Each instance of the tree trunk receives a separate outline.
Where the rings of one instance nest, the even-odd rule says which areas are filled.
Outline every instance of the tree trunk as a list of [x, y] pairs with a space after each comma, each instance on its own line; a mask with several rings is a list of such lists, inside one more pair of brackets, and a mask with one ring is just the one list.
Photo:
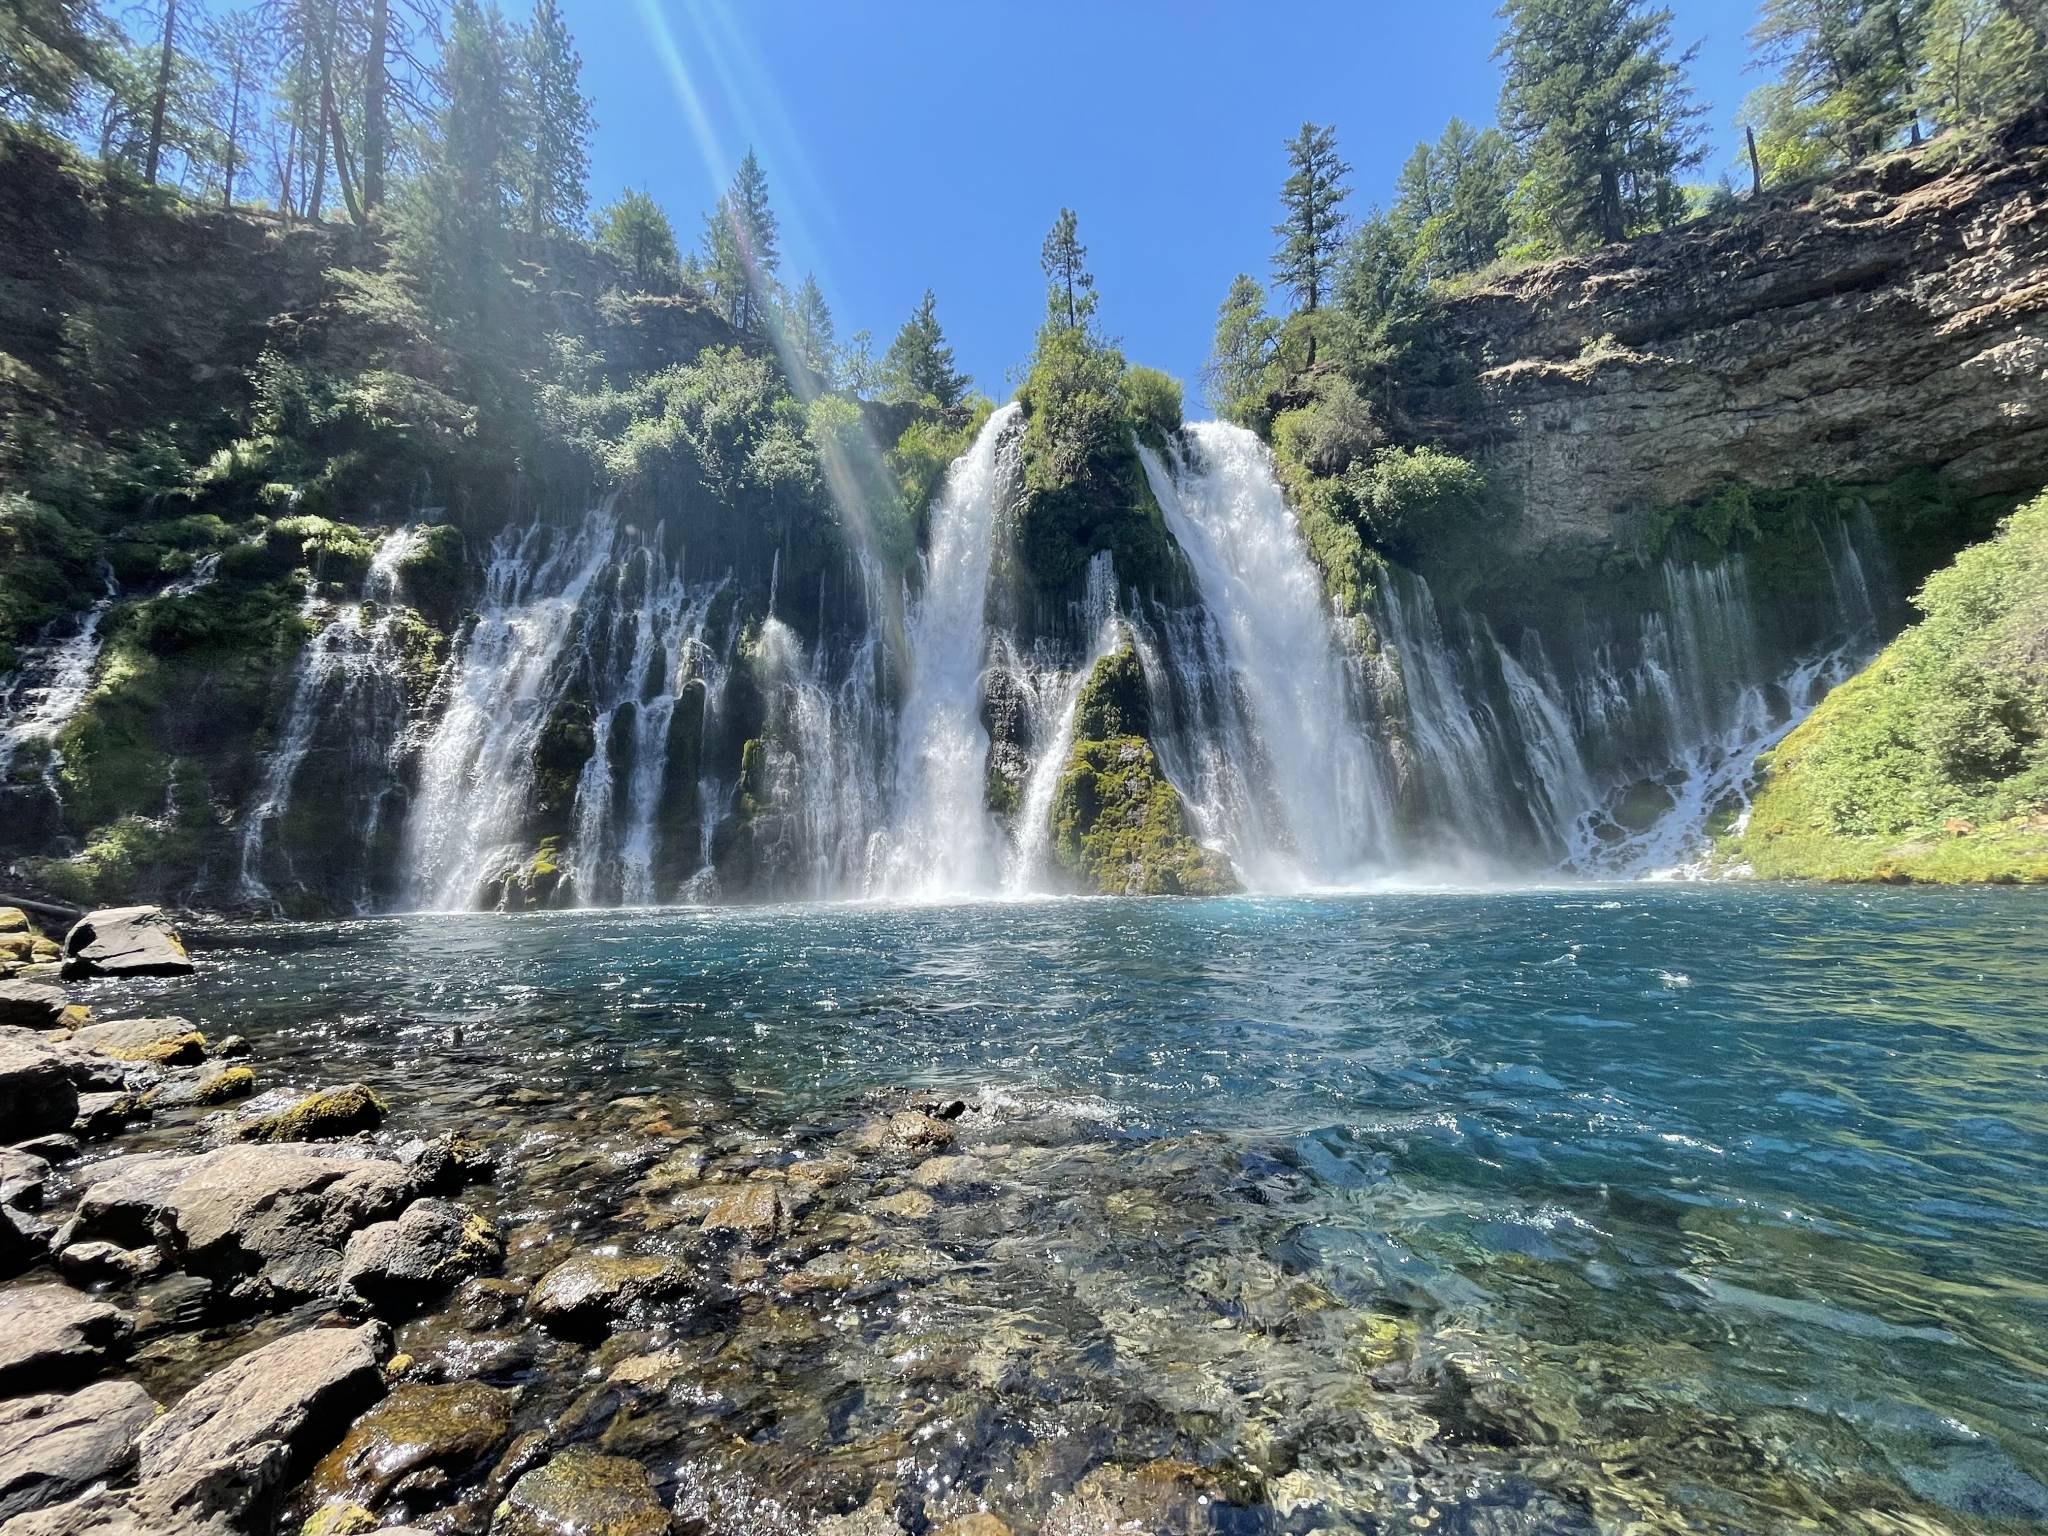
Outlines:
[[1745, 125], [1745, 131], [1748, 153], [1753, 179], [1753, 196], [1760, 196], [1763, 190], [1763, 177], [1755, 135], [1752, 127]]
[[323, 85], [323, 110], [327, 132], [334, 149], [336, 170], [345, 205], [352, 221], [361, 227], [365, 222], [365, 212], [355, 193], [348, 161], [345, 134], [336, 109], [331, 88]]
[[366, 66], [362, 159], [361, 196], [365, 213], [383, 204], [388, 134], [387, 72], [386, 59], [389, 29], [389, 0], [372, 0]]
[[146, 159], [145, 182], [154, 187], [158, 176], [168, 98], [173, 66], [175, 25], [177, 0], [165, 0], [164, 21], [159, 68], [152, 105], [151, 126]]
[[231, 109], [224, 165], [223, 209], [231, 209], [233, 204], [233, 192], [237, 155], [239, 124], [239, 108], [245, 61], [239, 53], [234, 58], [231, 94]]

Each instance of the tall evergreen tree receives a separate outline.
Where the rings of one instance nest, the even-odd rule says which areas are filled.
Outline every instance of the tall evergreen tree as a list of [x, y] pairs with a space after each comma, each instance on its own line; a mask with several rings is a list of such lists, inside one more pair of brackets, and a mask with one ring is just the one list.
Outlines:
[[1931, 5], [1928, 0], [1764, 0], [1750, 40], [1759, 65], [1777, 70], [1776, 93], [1758, 101], [1769, 113], [1762, 127], [1773, 159], [1785, 159], [1797, 153], [1787, 140], [1810, 136], [1826, 144], [1826, 159], [1834, 164], [1856, 160], [1896, 142], [1920, 137], [1919, 114], [1915, 103], [1916, 61], [1924, 44]]
[[[1290, 172], [1282, 187], [1283, 219], [1272, 228], [1279, 241], [1272, 261], [1275, 280], [1294, 291], [1300, 311], [1313, 315], [1327, 296], [1337, 259], [1345, 238], [1346, 218], [1341, 207], [1350, 193], [1346, 181], [1351, 169], [1338, 155], [1334, 128], [1304, 123], [1298, 135], [1287, 144]], [[1316, 335], [1310, 329], [1307, 362], [1315, 362]]]
[[1250, 274], [1236, 274], [1219, 309], [1210, 356], [1203, 375], [1205, 391], [1213, 409], [1225, 419], [1241, 420], [1261, 392], [1266, 367], [1273, 355], [1279, 332], [1278, 322], [1266, 313], [1264, 290]]
[[525, 226], [529, 235], [582, 233], [587, 215], [588, 142], [592, 129], [591, 103], [580, 88], [581, 61], [556, 0], [536, 0], [532, 19], [521, 40], [528, 142], [525, 150], [521, 190]]
[[269, 82], [271, 59], [269, 39], [255, 12], [243, 9], [214, 16], [206, 24], [206, 47], [221, 80], [217, 126], [221, 148], [221, 206], [233, 207], [237, 176], [250, 160], [247, 144], [252, 140]]
[[162, 20], [156, 78], [153, 95], [144, 171], [145, 183], [154, 187], [158, 178], [172, 81], [180, 44], [179, 13], [177, 0], [162, 0]]
[[758, 334], [764, 327], [777, 286], [780, 257], [778, 221], [770, 204], [765, 175], [751, 147], [741, 162], [731, 185], [706, 220], [701, 246], [701, 261], [706, 285], [733, 325], [744, 333]]
[[1692, 51], [1675, 53], [1670, 36], [1671, 12], [1639, 0], [1507, 0], [1500, 10], [1506, 26], [1495, 54], [1506, 66], [1501, 110], [1502, 124], [1528, 156], [1516, 194], [1518, 229], [1538, 244], [1568, 249], [1623, 239], [1641, 229], [1663, 227], [1685, 216], [1686, 202], [1676, 173], [1703, 159], [1696, 119], [1701, 114], [1683, 78]]
[[9, 116], [41, 115], [60, 119], [73, 111], [81, 88], [107, 68], [98, 9], [93, 0], [0, 0], [0, 111]]
[[628, 190], [600, 213], [595, 230], [596, 244], [624, 267], [636, 291], [667, 291], [674, 287], [679, 277], [677, 244], [670, 221], [656, 202], [644, 191]]
[[422, 282], [431, 311], [454, 326], [485, 326], [504, 258], [503, 243], [517, 152], [516, 95], [512, 39], [497, 7], [477, 0], [452, 0], [442, 68], [445, 98], [440, 118], [441, 130], [401, 230], [400, 253]]
[[966, 395], [970, 380], [956, 370], [953, 350], [946, 343], [935, 314], [935, 295], [928, 288], [915, 311], [899, 332], [884, 357], [881, 370], [883, 389], [888, 399], [913, 402], [931, 400], [943, 409], [957, 405]]
[[1077, 216], [1073, 210], [1063, 207], [1041, 247], [1041, 266], [1048, 280], [1048, 324], [1056, 328], [1082, 329], [1091, 321], [1096, 305], [1093, 276], [1085, 269], [1086, 247], [1079, 242]]
[[791, 301], [788, 324], [789, 340], [797, 358], [810, 371], [829, 382], [834, 380], [837, 368], [837, 357], [833, 318], [814, 273], [807, 273]]

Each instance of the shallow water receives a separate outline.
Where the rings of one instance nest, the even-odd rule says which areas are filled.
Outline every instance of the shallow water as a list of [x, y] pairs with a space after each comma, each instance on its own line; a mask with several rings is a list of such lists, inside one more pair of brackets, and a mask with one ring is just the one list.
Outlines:
[[[415, 916], [228, 932], [197, 983], [138, 983], [129, 994], [251, 1035], [272, 1076], [372, 1081], [414, 1122], [506, 1123], [510, 1086], [590, 1099], [642, 1093], [714, 1100], [764, 1136], [829, 1137], [888, 1089], [926, 1085], [968, 1097], [983, 1118], [994, 1189], [943, 1214], [925, 1240], [950, 1273], [835, 1317], [788, 1359], [792, 1398], [755, 1406], [785, 1458], [749, 1475], [771, 1490], [796, 1465], [872, 1455], [884, 1419], [930, 1495], [1042, 1516], [1054, 1443], [1250, 1470], [1257, 1511], [1233, 1530], [2033, 1529], [2048, 1524], [2048, 907], [2029, 893], [1632, 886], [1308, 898]], [[685, 1512], [715, 1503], [685, 1427], [656, 1455]], [[972, 1337], [976, 1353], [942, 1394], [903, 1362]], [[726, 1528], [780, 1528], [755, 1505], [744, 1519], [728, 1482]], [[620, 1199], [585, 1171], [592, 1211]], [[963, 1409], [959, 1379], [996, 1406]]]

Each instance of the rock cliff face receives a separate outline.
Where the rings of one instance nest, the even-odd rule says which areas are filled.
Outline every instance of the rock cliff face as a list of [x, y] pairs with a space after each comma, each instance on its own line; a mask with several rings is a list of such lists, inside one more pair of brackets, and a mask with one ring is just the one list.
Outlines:
[[1501, 276], [1431, 310], [1422, 325], [1446, 371], [1406, 400], [1418, 432], [1485, 460], [1519, 495], [1518, 553], [1570, 560], [1603, 553], [1628, 540], [1629, 513], [1687, 502], [1728, 481], [1775, 488], [1814, 478], [1861, 485], [1932, 468], [1962, 494], [2022, 495], [2048, 482], [2048, 115], [2022, 122], [1995, 147], [1950, 166], [1939, 147], [1862, 169], [1801, 202], [1767, 200], [1735, 216]]

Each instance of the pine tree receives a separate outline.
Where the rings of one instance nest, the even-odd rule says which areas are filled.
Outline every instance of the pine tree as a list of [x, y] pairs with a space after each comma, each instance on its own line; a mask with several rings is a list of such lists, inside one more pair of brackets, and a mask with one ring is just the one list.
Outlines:
[[743, 333], [758, 334], [763, 328], [776, 293], [780, 258], [778, 222], [770, 204], [765, 174], [751, 148], [744, 157], [729, 188], [706, 219], [700, 255], [707, 286], [731, 323]]
[[625, 269], [636, 292], [671, 291], [679, 279], [677, 244], [669, 219], [652, 197], [645, 192], [628, 190], [600, 213], [595, 230], [595, 243]]
[[1934, 0], [1926, 18], [1919, 72], [1921, 97], [1930, 115], [1944, 128], [2008, 119], [2029, 103], [2048, 99], [2048, 7], [2025, 0]]
[[909, 402], [933, 401], [941, 408], [952, 408], [965, 397], [970, 381], [956, 370], [953, 350], [947, 345], [935, 315], [935, 295], [928, 288], [912, 315], [899, 332], [883, 359], [881, 375], [886, 398]]
[[97, 8], [90, 0], [0, 0], [0, 112], [12, 117], [39, 115], [54, 119], [66, 117], [76, 105], [81, 88], [104, 73], [108, 62], [99, 36]]
[[1762, 126], [1774, 160], [1797, 155], [1789, 139], [1814, 138], [1826, 144], [1826, 163], [1852, 162], [1901, 140], [1917, 140], [1921, 131], [1914, 96], [1916, 68], [1928, 25], [1929, 0], [1765, 0], [1750, 38], [1758, 65], [1777, 69], [1776, 94], [1757, 101], [1769, 113]]
[[836, 376], [837, 360], [833, 320], [822, 291], [813, 273], [807, 273], [791, 301], [789, 321], [789, 340], [797, 358], [810, 371], [829, 382]]
[[532, 21], [521, 40], [529, 140], [524, 157], [522, 194], [526, 229], [531, 235], [581, 233], [587, 218], [588, 141], [592, 130], [591, 104], [580, 89], [581, 62], [556, 0], [536, 0]]
[[504, 258], [503, 241], [517, 146], [513, 42], [497, 8], [474, 0], [453, 0], [442, 64], [445, 98], [440, 118], [441, 130], [420, 183], [415, 187], [399, 236], [401, 260], [419, 277], [431, 311], [454, 328], [485, 326]]
[[206, 47], [221, 81], [218, 105], [222, 111], [217, 126], [221, 147], [221, 206], [233, 207], [236, 178], [250, 158], [245, 147], [260, 116], [272, 61], [268, 35], [253, 11], [233, 11], [212, 18], [206, 25]]
[[1700, 114], [1682, 75], [1692, 51], [1674, 55], [1670, 34], [1671, 13], [1641, 0], [1507, 0], [1500, 12], [1507, 25], [1495, 54], [1506, 64], [1500, 116], [1505, 128], [1526, 153], [1528, 162], [1515, 193], [1517, 229], [1540, 246], [1569, 249], [1622, 239], [1641, 229], [1663, 227], [1685, 216], [1685, 199], [1676, 174], [1703, 159], [1696, 120]]
[[[1338, 157], [1334, 128], [1304, 123], [1298, 135], [1287, 144], [1290, 172], [1282, 187], [1283, 220], [1272, 228], [1280, 243], [1272, 259], [1275, 280], [1294, 291], [1300, 311], [1313, 315], [1327, 296], [1337, 258], [1345, 237], [1346, 219], [1341, 207], [1350, 192], [1344, 181], [1352, 169]], [[1316, 334], [1309, 329], [1307, 363], [1315, 362]]]
[[1076, 212], [1063, 207], [1041, 247], [1041, 266], [1048, 280], [1048, 326], [1077, 330], [1087, 326], [1096, 308], [1093, 276], [1085, 268], [1086, 249], [1079, 240]]
[[1203, 375], [1205, 392], [1219, 416], [1240, 421], [1261, 394], [1266, 368], [1272, 357], [1279, 333], [1278, 323], [1266, 313], [1264, 289], [1248, 274], [1236, 274], [1218, 311], [1211, 353]]

